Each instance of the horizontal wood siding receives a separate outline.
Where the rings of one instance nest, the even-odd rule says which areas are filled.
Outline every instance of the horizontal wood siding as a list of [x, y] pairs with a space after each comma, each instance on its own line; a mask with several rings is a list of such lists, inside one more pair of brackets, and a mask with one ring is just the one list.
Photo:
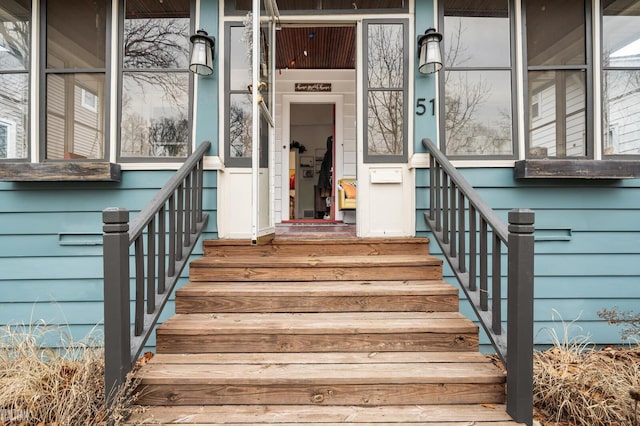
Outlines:
[[[509, 210], [515, 208], [532, 208], [535, 212], [535, 344], [544, 345], [552, 343], [555, 335], [562, 338], [567, 328], [569, 337], [586, 336], [595, 344], [621, 344], [620, 327], [609, 325], [598, 317], [597, 312], [605, 308], [617, 307], [622, 310], [634, 310], [639, 313], [640, 295], [640, 193], [640, 180], [600, 181], [581, 180], [567, 181], [550, 180], [531, 182], [514, 181], [512, 168], [458, 169], [505, 222]], [[429, 181], [428, 170], [419, 170], [416, 175], [417, 196], [416, 205], [417, 236], [430, 236], [423, 215], [429, 208], [428, 185]], [[468, 302], [461, 299], [461, 312], [473, 318]], [[445, 264], [444, 272], [446, 281], [456, 283], [451, 271]], [[434, 242], [429, 246], [432, 254], [437, 255], [442, 252]], [[488, 344], [487, 336], [481, 336], [481, 344]], [[503, 276], [503, 289], [507, 285]], [[503, 265], [507, 264], [503, 254]]]
[[[120, 183], [18, 183], [0, 182], [0, 302], [0, 324], [32, 324], [42, 321], [53, 326], [59, 326], [74, 339], [82, 339], [90, 332], [101, 338], [103, 316], [102, 209], [109, 207], [122, 207], [130, 209], [132, 218], [144, 207], [175, 172], [171, 171], [123, 171]], [[216, 171], [205, 172], [204, 209], [210, 215], [208, 225], [201, 239], [217, 239]], [[161, 319], [167, 318], [174, 313], [173, 300], [167, 306]], [[202, 256], [202, 243], [198, 242], [192, 258]], [[179, 286], [187, 283], [188, 269], [184, 269]], [[56, 345], [53, 333], [47, 343]], [[148, 345], [155, 346], [155, 336]]]

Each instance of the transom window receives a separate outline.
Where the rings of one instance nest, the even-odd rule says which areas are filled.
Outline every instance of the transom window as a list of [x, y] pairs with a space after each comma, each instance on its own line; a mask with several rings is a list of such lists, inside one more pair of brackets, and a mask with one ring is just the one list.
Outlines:
[[[408, 2], [407, 0], [324, 0], [278, 0], [277, 5], [280, 12], [289, 13], [316, 11], [334, 11], [342, 13], [350, 11], [356, 13], [381, 11], [400, 10], [406, 10]], [[225, 11], [229, 13], [238, 12], [244, 12], [252, 10], [252, 0], [225, 0]]]

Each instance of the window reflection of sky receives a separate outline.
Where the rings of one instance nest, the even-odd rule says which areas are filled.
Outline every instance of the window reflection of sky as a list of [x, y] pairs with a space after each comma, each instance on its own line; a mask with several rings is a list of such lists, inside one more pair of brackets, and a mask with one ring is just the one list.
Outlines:
[[[455, 17], [445, 17], [445, 34], [444, 41], [446, 66], [467, 67], [499, 67], [503, 66], [508, 67], [510, 62], [509, 18], [468, 17]], [[460, 41], [456, 51], [458, 37]]]
[[605, 15], [603, 19], [603, 49], [605, 66], [640, 66], [640, 16], [613, 16]]
[[251, 76], [249, 72], [249, 60], [247, 50], [247, 46], [243, 39], [245, 31], [245, 27], [231, 27], [230, 36], [230, 89], [233, 90], [243, 90], [247, 88], [247, 85], [251, 83]]
[[617, 50], [612, 52], [610, 56], [612, 58], [616, 58], [634, 56], [640, 55], [640, 37], [621, 48]]

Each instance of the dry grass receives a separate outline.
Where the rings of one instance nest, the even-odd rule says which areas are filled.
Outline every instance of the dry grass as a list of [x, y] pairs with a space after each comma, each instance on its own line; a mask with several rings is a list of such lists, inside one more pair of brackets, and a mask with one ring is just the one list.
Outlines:
[[[115, 397], [116, 403], [109, 409], [105, 406], [103, 377], [104, 372], [103, 351], [93, 337], [79, 343], [71, 341], [61, 329], [42, 324], [31, 326], [5, 326], [0, 332], [0, 425], [96, 425], [105, 424], [110, 421], [117, 423], [127, 416], [133, 386], [123, 387]], [[52, 343], [59, 348], [53, 350], [49, 347]]]
[[586, 337], [568, 338], [569, 330], [573, 324], [563, 325], [566, 333], [560, 338], [553, 334], [555, 344], [552, 349], [534, 354], [534, 405], [537, 412], [537, 417], [543, 425], [556, 424], [566, 424], [588, 426], [638, 425], [636, 418], [636, 404], [629, 393], [640, 385], [640, 346], [621, 348], [608, 347], [601, 349], [594, 349]]

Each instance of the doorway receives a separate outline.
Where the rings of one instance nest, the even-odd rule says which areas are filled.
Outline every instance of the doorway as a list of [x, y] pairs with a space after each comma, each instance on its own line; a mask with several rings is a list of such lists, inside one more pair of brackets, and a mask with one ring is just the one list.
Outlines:
[[[282, 152], [276, 153], [275, 172], [276, 223], [293, 221], [298, 224], [325, 224], [344, 221], [345, 211], [337, 208], [337, 195], [339, 178], [356, 178], [356, 93], [357, 89], [356, 60], [356, 24], [340, 24], [310, 25], [290, 22], [282, 24], [276, 35], [276, 71], [275, 75], [276, 133], [276, 149]], [[348, 213], [355, 224], [355, 208]]]
[[333, 166], [335, 162], [335, 104], [321, 103], [295, 104], [290, 104], [289, 137], [290, 141], [289, 154], [289, 203], [289, 220], [331, 220], [335, 218], [333, 196]]

